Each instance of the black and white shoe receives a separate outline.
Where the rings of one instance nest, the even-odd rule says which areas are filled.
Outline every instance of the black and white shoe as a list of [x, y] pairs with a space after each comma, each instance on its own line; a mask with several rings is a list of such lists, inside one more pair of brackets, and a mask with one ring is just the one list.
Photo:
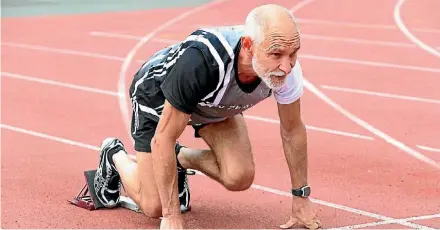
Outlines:
[[112, 208], [117, 206], [119, 202], [120, 196], [121, 180], [113, 161], [112, 156], [122, 150], [126, 153], [123, 143], [119, 139], [115, 138], [106, 138], [102, 143], [101, 147], [101, 151], [99, 161], [99, 165], [95, 175], [94, 182], [95, 193], [100, 202], [107, 208]]
[[[182, 213], [184, 213], [188, 211], [190, 211], [191, 207], [190, 206], [190, 197], [191, 199], [189, 185], [187, 175], [194, 175], [195, 173], [194, 171], [188, 170], [182, 167], [178, 160], [177, 161], [178, 185], [179, 198], [180, 204], [180, 209]], [[177, 160], [177, 156], [180, 152], [180, 149], [185, 146], [182, 146], [178, 143], [176, 143], [175, 150], [176, 154], [176, 158]]]

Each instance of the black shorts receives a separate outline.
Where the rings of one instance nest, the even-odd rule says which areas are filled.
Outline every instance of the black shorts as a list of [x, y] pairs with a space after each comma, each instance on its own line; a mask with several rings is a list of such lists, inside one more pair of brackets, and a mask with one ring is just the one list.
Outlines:
[[[151, 79], [147, 81], [148, 75], [147, 73], [146, 75], [147, 67], [137, 72], [130, 87], [129, 94], [133, 111], [132, 110], [131, 127], [131, 135], [134, 141], [134, 149], [139, 152], [151, 152], [151, 141], [154, 136], [159, 120], [159, 116], [161, 113], [165, 102], [165, 98], [157, 82]], [[192, 126], [195, 130], [194, 137], [200, 137], [199, 130], [205, 126], [203, 125]]]

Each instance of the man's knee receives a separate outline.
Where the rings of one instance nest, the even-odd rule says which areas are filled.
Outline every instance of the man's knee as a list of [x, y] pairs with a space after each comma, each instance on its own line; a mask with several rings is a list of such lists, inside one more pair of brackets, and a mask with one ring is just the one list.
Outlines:
[[223, 173], [223, 184], [225, 188], [231, 191], [240, 191], [247, 190], [252, 184], [254, 180], [255, 174], [255, 169], [253, 165], [248, 165], [250, 166], [242, 167], [230, 168]]
[[162, 208], [161, 203], [159, 199], [155, 200], [141, 199], [140, 206], [140, 208], [145, 215], [151, 218], [158, 218], [162, 216]]

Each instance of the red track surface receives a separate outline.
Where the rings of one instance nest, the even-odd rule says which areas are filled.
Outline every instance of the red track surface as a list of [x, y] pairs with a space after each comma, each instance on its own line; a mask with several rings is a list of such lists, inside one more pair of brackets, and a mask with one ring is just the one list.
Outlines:
[[[131, 141], [121, 116], [117, 97], [109, 95], [2, 76], [2, 228], [157, 228], [160, 222], [123, 209], [94, 211], [90, 212], [68, 204], [66, 200], [74, 197], [84, 183], [82, 175], [84, 170], [96, 168], [98, 153], [94, 150], [15, 131], [6, 128], [10, 126], [96, 146], [107, 136], [119, 136], [128, 146]], [[440, 213], [440, 171], [410, 156], [349, 120], [307, 90], [303, 100], [303, 117], [308, 125], [369, 136], [375, 140], [362, 139], [321, 132], [313, 129], [309, 130], [309, 176], [314, 198], [376, 214], [355, 213], [330, 207], [325, 203], [317, 204], [318, 214], [325, 228], [337, 227], [381, 221], [379, 217], [404, 218], [436, 214]], [[325, 90], [319, 86], [326, 85], [440, 100], [440, 59], [417, 47], [395, 47], [311, 39], [304, 37], [301, 54], [433, 68], [435, 72], [322, 61], [306, 58], [301, 61], [305, 77], [332, 99], [360, 118], [419, 152], [440, 163], [440, 153], [421, 150], [415, 145], [424, 145], [440, 149], [440, 104]], [[165, 22], [190, 9], [168, 9], [124, 13], [3, 19], [2, 72], [67, 83], [116, 92], [122, 61], [137, 41], [89, 36], [89, 32], [96, 31], [143, 36]], [[289, 218], [291, 203], [288, 197], [255, 189], [237, 193], [227, 192], [218, 184], [202, 176], [190, 177], [193, 200], [193, 211], [185, 216], [189, 228], [276, 228]], [[277, 124], [249, 119], [248, 123], [254, 148], [257, 173], [255, 184], [285, 191], [289, 190], [289, 177], [282, 150]], [[394, 25], [393, 16], [394, 1], [342, 1], [316, 0], [298, 11], [296, 15], [300, 18], [374, 25]], [[161, 32], [157, 37], [172, 39], [182, 39], [195, 25], [224, 25], [240, 23], [251, 8], [266, 1], [243, 2], [246, 7], [238, 7], [232, 0], [190, 16]], [[397, 29], [359, 28], [320, 23], [299, 23], [304, 34], [413, 44]], [[401, 15], [408, 28], [431, 28], [438, 32], [422, 32], [414, 30], [413, 34], [432, 47], [440, 47], [440, 18], [435, 13], [436, 0], [426, 0], [417, 5], [414, 0], [404, 4]], [[250, 110], [247, 114], [277, 120], [275, 100], [268, 100]], [[134, 60], [145, 59], [164, 44], [152, 41], [143, 46], [136, 54]], [[192, 139], [192, 130], [188, 129], [180, 140], [187, 145], [197, 147], [205, 146], [201, 141]], [[411, 222], [440, 229], [440, 217]], [[128, 84], [139, 63], [132, 62], [126, 77]], [[71, 50], [108, 55], [100, 58], [65, 51]], [[373, 228], [408, 228], [398, 224], [384, 224]], [[297, 1], [279, 0], [275, 2], [292, 8]], [[34, 45], [25, 47], [16, 44]]]

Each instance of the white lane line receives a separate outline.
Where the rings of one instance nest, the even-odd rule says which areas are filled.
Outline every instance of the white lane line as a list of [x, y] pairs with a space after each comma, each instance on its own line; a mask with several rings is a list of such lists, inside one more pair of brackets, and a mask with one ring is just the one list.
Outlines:
[[357, 89], [341, 87], [325, 85], [321, 85], [321, 88], [328, 90], [343, 92], [355, 93], [359, 94], [370, 95], [374, 96], [391, 98], [421, 102], [440, 104], [440, 100], [423, 98], [411, 96], [400, 95], [387, 93], [370, 91]]
[[[342, 42], [358, 44], [374, 45], [381, 46], [395, 47], [408, 48], [417, 48], [417, 46], [413, 44], [409, 43], [394, 42], [388, 41], [371, 40], [351, 38], [341, 37], [325, 36], [321, 35], [305, 34], [301, 34], [301, 37], [305, 39], [318, 40], [329, 41]], [[143, 37], [133, 35], [114, 33], [98, 31], [93, 31], [88, 34], [92, 36], [103, 37], [119, 39], [134, 40], [140, 41]], [[154, 38], [150, 40], [152, 41], [167, 44], [173, 44], [179, 42], [178, 40], [166, 39], [158, 38]]]
[[[393, 218], [385, 216], [375, 213], [365, 211], [337, 204], [311, 198], [311, 201], [314, 203], [333, 208], [353, 213], [360, 215], [369, 217], [386, 221], [395, 221], [395, 223], [409, 227], [416, 228], [429, 229], [425, 226], [421, 225], [412, 223], [405, 220], [397, 220]], [[292, 196], [291, 194], [287, 192], [274, 189], [259, 185], [252, 184], [252, 188], [253, 188], [272, 193], [284, 196], [290, 197]]]
[[349, 119], [366, 129], [375, 135], [381, 138], [392, 145], [401, 150], [402, 150], [411, 156], [430, 165], [435, 168], [440, 169], [440, 164], [418, 152], [401, 142], [386, 134], [365, 121], [356, 116], [332, 100], [306, 79], [304, 77], [304, 86], [319, 98]]
[[303, 0], [299, 2], [295, 5], [289, 10], [290, 12], [294, 13], [304, 7], [316, 1], [314, 0]]
[[64, 138], [53, 136], [46, 134], [21, 128], [20, 128], [5, 124], [0, 124], [2, 129], [4, 129], [16, 132], [33, 136], [38, 137], [49, 140], [66, 144], [83, 148], [90, 150], [96, 151], [100, 151], [99, 147], [88, 144], [83, 143]]
[[389, 63], [382, 62], [368, 61], [352, 59], [342, 58], [331, 57], [312, 55], [305, 54], [301, 54], [298, 58], [305, 59], [316, 60], [334, 62], [349, 64], [355, 64], [368, 66], [381, 67], [390, 68], [401, 69], [417, 71], [429, 72], [440, 73], [440, 69], [439, 68], [435, 68], [416, 66], [404, 65]]
[[[100, 147], [71, 140], [42, 133], [21, 128], [5, 124], [1, 124], [1, 128], [4, 129], [33, 136], [45, 139], [62, 143], [87, 149], [95, 151], [100, 151]], [[311, 201], [317, 204], [337, 209], [356, 214], [387, 221], [394, 220], [393, 218], [385, 216], [375, 213], [369, 212], [354, 208], [325, 201], [317, 199], [311, 198]], [[291, 194], [287, 192], [279, 190], [256, 184], [253, 184], [251, 187], [255, 189], [279, 195], [284, 196], [291, 197]], [[410, 227], [415, 227], [420, 226], [407, 222], [403, 221], [398, 223]]]
[[[392, 63], [377, 62], [352, 59], [330, 57], [304, 54], [298, 56], [302, 59], [307, 59], [321, 61], [335, 62], [340, 63], [361, 65], [379, 67], [410, 70], [415, 71], [427, 72], [440, 73], [440, 68], [435, 68], [416, 66], [394, 64]], [[44, 46], [36, 45], [31, 45], [19, 43], [9, 42], [2, 42], [2, 46], [27, 49], [40, 51], [57, 53], [61, 54], [81, 56], [93, 58], [104, 59], [110, 60], [123, 61], [124, 58], [115, 56], [107, 55], [96, 53], [72, 50], [68, 49], [61, 49]], [[138, 63], [143, 63], [143, 60], [137, 60]]]
[[[50, 80], [43, 79], [35, 77], [28, 76], [17, 74], [5, 72], [1, 72], [1, 76], [15, 79], [22, 80], [44, 84], [54, 85], [55, 86], [68, 88], [76, 90], [85, 91], [85, 92], [102, 94], [106, 95], [119, 97], [120, 95], [116, 92], [95, 88], [89, 87], [73, 84]], [[324, 133], [360, 139], [369, 140], [375, 140], [371, 137], [359, 134], [330, 129], [318, 127], [314, 126], [306, 125], [307, 129]], [[249, 115], [244, 115], [245, 119], [254, 120], [267, 123], [279, 124], [279, 120]]]
[[[352, 120], [355, 120], [352, 118], [356, 118], [356, 120], [361, 121], [363, 121], [351, 114], [340, 106], [334, 102], [324, 94], [317, 89], [313, 84], [304, 79], [305, 81], [305, 87], [307, 88], [324, 101], [335, 109], [342, 113], [346, 116]], [[415, 228], [423, 228], [427, 229], [428, 227], [408, 222], [405, 220], [401, 220], [396, 222], [402, 225]], [[371, 127], [371, 128], [373, 127], [365, 122], [364, 123], [364, 124], [361, 123], [360, 125], [367, 129]], [[375, 131], [376, 132], [372, 132], [376, 134], [378, 130], [369, 130], [371, 131]], [[388, 221], [394, 220], [391, 218]]]
[[440, 149], [439, 148], [435, 148], [422, 145], [417, 145], [417, 147], [423, 150], [427, 151], [438, 152], [440, 153]]
[[304, 86], [308, 89], [318, 97], [329, 105], [336, 110], [351, 120], [372, 133], [373, 134], [381, 138], [385, 141], [399, 149], [418, 160], [423, 162], [437, 169], [440, 169], [440, 164], [413, 149], [402, 142], [396, 139], [376, 128], [367, 122], [361, 119], [344, 108], [332, 100], [311, 83], [308, 80], [304, 79]]
[[80, 56], [95, 58], [102, 59], [119, 61], [123, 61], [123, 59], [124, 58], [115, 56], [107, 55], [96, 53], [80, 51], [68, 49], [53, 48], [51, 47], [36, 45], [25, 44], [21, 43], [9, 42], [2, 42], [1, 45], [4, 46], [19, 48], [28, 49], [32, 50], [49, 52], [62, 54]]
[[[341, 21], [319, 20], [319, 19], [318, 19], [296, 18], [297, 22], [301, 24], [308, 24], [321, 25], [336, 26], [352, 28], [378, 29], [381, 30], [399, 30], [396, 26], [392, 24], [388, 25], [382, 24], [370, 24], [360, 23]], [[412, 28], [413, 32], [414, 31], [425, 33], [440, 33], [440, 29], [426, 28]], [[210, 27], [213, 25], [207, 25], [197, 24], [199, 25], [194, 25], [195, 28], [206, 27]], [[224, 26], [222, 25], [214, 25], [217, 26]], [[240, 24], [241, 22], [239, 23], [233, 23], [236, 24]]]
[[[306, 125], [306, 128], [309, 130], [317, 131], [326, 133], [344, 136], [356, 138], [361, 139], [370, 140], [374, 140], [372, 137], [358, 134], [335, 130], [317, 127], [315, 126]], [[279, 120], [261, 117], [251, 115], [247, 115], [245, 114], [244, 116], [245, 118], [254, 120], [261, 121], [269, 123], [279, 124], [280, 122]]]
[[67, 83], [65, 83], [57, 81], [44, 79], [36, 77], [25, 76], [23, 75], [6, 72], [1, 72], [1, 76], [11, 78], [34, 82], [51, 85], [79, 90], [95, 93], [103, 94], [113, 96], [118, 96], [117, 92], [115, 92], [84, 86]]
[[[372, 222], [363, 224], [359, 224], [346, 226], [335, 228], [338, 229], [350, 229], [365, 228], [372, 227], [389, 224], [400, 224], [401, 221], [406, 221], [406, 222], [410, 221], [421, 220], [425, 220], [437, 218], [440, 218], [440, 214], [433, 214], [431, 215], [417, 216], [399, 219], [380, 221]], [[421, 226], [417, 228], [428, 229], [432, 229], [434, 228], [429, 228], [426, 226]]]
[[[318, 24], [334, 26], [348, 27], [355, 28], [379, 29], [388, 30], [398, 30], [398, 29], [395, 25], [373, 24], [357, 23], [353, 22], [337, 21], [322, 20], [312, 19], [303, 18], [299, 18], [297, 19], [299, 23], [312, 24]], [[411, 29], [418, 32], [429, 33], [440, 33], [440, 29], [426, 28], [413, 28]]]
[[[129, 40], [138, 41], [142, 39], [142, 37], [133, 35], [121, 34], [112, 33], [96, 31], [92, 31], [94, 32], [90, 32], [89, 35], [99, 37], [116, 38]], [[155, 41], [154, 42], [167, 44], [167, 45], [176, 43], [178, 40], [167, 39], [161, 38], [152, 38], [151, 41]]]
[[410, 32], [404, 23], [401, 16], [401, 8], [405, 1], [406, 0], [398, 0], [394, 8], [394, 15], [393, 13], [395, 23], [400, 30], [408, 39], [421, 48], [435, 56], [440, 58], [440, 52], [438, 51], [434, 48], [426, 44], [419, 39]]
[[325, 36], [319, 35], [301, 34], [302, 38], [318, 40], [331, 41], [342, 42], [358, 44], [362, 44], [373, 45], [390, 47], [411, 48], [417, 48], [414, 44], [399, 42], [384, 41], [378, 40], [371, 40], [355, 38], [339, 37]]

